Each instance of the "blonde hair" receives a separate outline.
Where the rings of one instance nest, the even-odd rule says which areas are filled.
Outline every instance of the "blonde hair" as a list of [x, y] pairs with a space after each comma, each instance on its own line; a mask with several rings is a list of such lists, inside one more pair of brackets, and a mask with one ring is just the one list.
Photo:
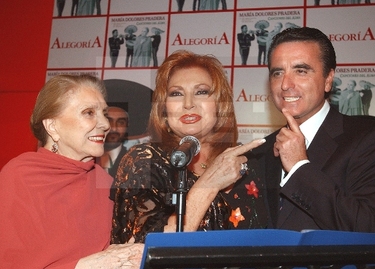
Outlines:
[[43, 87], [39, 93], [30, 119], [30, 126], [34, 136], [40, 141], [40, 146], [44, 146], [47, 142], [48, 134], [43, 125], [43, 120], [47, 119], [51, 119], [59, 115], [64, 108], [69, 95], [68, 93], [79, 89], [83, 86], [90, 87], [96, 89], [106, 98], [106, 90], [103, 82], [99, 79], [90, 75], [84, 75], [73, 76], [75, 75], [58, 75], [50, 79]]
[[165, 60], [158, 70], [156, 78], [156, 86], [153, 94], [151, 111], [149, 120], [148, 129], [152, 142], [158, 143], [161, 148], [169, 152], [177, 145], [181, 138], [169, 130], [166, 120], [166, 103], [168, 88], [167, 88], [169, 80], [176, 70], [188, 68], [198, 67], [207, 71], [212, 80], [212, 88], [210, 94], [214, 94], [216, 98], [215, 101], [217, 109], [217, 117], [218, 119], [208, 143], [212, 144], [211, 160], [227, 148], [235, 145], [238, 137], [238, 133], [233, 102], [233, 95], [232, 90], [227, 79], [225, 71], [220, 61], [211, 55], [201, 55], [195, 54], [189, 51], [180, 50], [173, 53], [168, 57]]

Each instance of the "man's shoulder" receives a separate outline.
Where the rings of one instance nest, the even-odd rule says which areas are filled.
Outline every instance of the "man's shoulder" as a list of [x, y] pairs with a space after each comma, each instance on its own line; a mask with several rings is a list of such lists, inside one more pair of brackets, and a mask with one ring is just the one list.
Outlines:
[[354, 128], [363, 129], [375, 129], [375, 117], [373, 116], [362, 115], [360, 116], [351, 116], [343, 115], [344, 121], [344, 126], [357, 126]]
[[332, 126], [336, 126], [335, 130], [342, 128], [342, 132], [350, 136], [357, 136], [361, 134], [375, 133], [375, 116], [360, 115], [354, 116], [345, 115], [341, 113], [336, 110], [333, 110], [327, 115], [327, 119], [325, 123], [326, 128], [330, 128], [332, 131]]

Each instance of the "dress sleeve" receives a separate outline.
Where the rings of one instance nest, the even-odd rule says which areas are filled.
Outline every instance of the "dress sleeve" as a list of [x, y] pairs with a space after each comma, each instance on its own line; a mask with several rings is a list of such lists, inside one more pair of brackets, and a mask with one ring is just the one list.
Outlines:
[[169, 166], [169, 162], [162, 152], [157, 150], [149, 144], [141, 144], [133, 147], [123, 156], [118, 169], [115, 182], [116, 193], [115, 194], [115, 203], [112, 225], [112, 243], [139, 242], [144, 242], [146, 235], [150, 232], [163, 232], [169, 217], [175, 212], [175, 207], [166, 203], [165, 198], [166, 194], [173, 192], [172, 181], [174, 177], [172, 170]]

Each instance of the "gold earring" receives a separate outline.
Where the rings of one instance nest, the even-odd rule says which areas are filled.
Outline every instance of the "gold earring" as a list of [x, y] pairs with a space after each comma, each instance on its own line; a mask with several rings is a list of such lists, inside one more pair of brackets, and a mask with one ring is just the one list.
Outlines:
[[54, 140], [53, 146], [52, 144], [51, 152], [56, 153], [57, 153], [58, 149], [58, 145]]
[[171, 133], [171, 130], [168, 123], [168, 120], [165, 116], [164, 121], [165, 119], [165, 123], [167, 127], [167, 132], [170, 133]]

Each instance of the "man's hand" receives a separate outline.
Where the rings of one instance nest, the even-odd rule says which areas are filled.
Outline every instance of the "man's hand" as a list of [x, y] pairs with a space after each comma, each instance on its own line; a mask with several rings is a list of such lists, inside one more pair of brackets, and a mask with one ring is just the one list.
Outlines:
[[287, 127], [282, 128], [279, 133], [276, 137], [276, 141], [274, 145], [274, 154], [276, 157], [280, 157], [283, 167], [286, 172], [289, 172], [294, 165], [299, 161], [308, 159], [306, 151], [305, 138], [300, 129], [298, 124], [290, 113], [285, 109], [281, 110], [287, 121]]

